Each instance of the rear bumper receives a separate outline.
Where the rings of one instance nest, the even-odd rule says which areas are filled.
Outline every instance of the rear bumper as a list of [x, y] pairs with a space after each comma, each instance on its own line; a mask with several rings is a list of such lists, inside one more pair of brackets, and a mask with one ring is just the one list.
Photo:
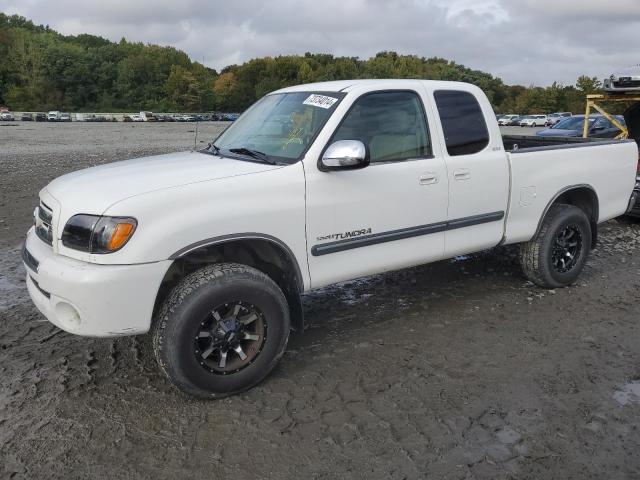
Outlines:
[[32, 229], [28, 232], [23, 251], [23, 260], [27, 274], [27, 286], [30, 297], [37, 308], [51, 323], [68, 332], [85, 336], [108, 337], [139, 334], [148, 331], [159, 286], [171, 262], [167, 261], [146, 264], [126, 265], [100, 265], [78, 261], [53, 253], [52, 249], [38, 238]]

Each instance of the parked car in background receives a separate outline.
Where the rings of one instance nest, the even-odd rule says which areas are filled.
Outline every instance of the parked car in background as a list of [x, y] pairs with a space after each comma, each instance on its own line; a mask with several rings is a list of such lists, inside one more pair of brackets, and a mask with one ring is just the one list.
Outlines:
[[47, 121], [58, 121], [60, 117], [60, 113], [62, 112], [56, 111], [49, 111], [47, 115]]
[[603, 85], [604, 90], [610, 93], [640, 93], [640, 65], [635, 65], [635, 66], [624, 69], [616, 73], [612, 74], [609, 78], [604, 80]]
[[526, 127], [531, 127], [546, 126], [548, 121], [548, 115], [535, 114], [537, 115], [529, 115], [524, 117], [520, 122], [520, 126], [523, 127], [528, 126]]
[[518, 126], [520, 125], [520, 121], [525, 117], [520, 115], [510, 120], [507, 126]]
[[556, 112], [548, 115], [548, 124], [549, 126], [554, 125], [558, 123], [568, 117], [569, 117], [573, 116], [571, 112]]
[[107, 119], [105, 116], [92, 114], [84, 114], [83, 117], [84, 121], [89, 122], [100, 122], [111, 121], [115, 121], [115, 118]]
[[33, 121], [34, 119], [33, 113], [25, 112], [21, 114], [21, 121]]
[[65, 112], [61, 112], [59, 117], [58, 121], [63, 122], [70, 122], [72, 121], [70, 113]]
[[141, 111], [139, 115], [142, 119], [142, 121], [149, 122], [154, 122], [158, 121], [158, 120], [157, 116], [153, 113], [148, 111]]
[[[550, 137], [582, 137], [585, 115], [576, 115], [569, 118], [566, 118], [552, 127], [535, 133], [537, 136]], [[589, 120], [589, 136], [597, 138], [613, 138], [622, 132], [616, 127], [605, 117], [601, 115], [590, 115]], [[617, 115], [613, 117], [624, 126], [625, 120], [622, 115]]]
[[196, 117], [192, 115], [185, 114], [182, 114], [174, 116], [175, 120], [179, 122], [192, 122], [196, 121]]
[[143, 122], [144, 120], [142, 116], [138, 114], [128, 114], [123, 116], [123, 121], [126, 122]]
[[520, 118], [520, 115], [514, 114], [509, 114], [505, 115], [502, 115], [500, 119], [498, 120], [498, 124], [501, 126], [506, 126], [510, 125], [513, 120]]
[[3, 111], [5, 112], [0, 113], [0, 120], [5, 121], [14, 121], [15, 119], [12, 113], [8, 111]]
[[560, 115], [554, 114], [553, 113], [548, 115], [547, 116], [547, 126], [550, 126], [556, 124], [562, 120], [562, 117], [558, 116]]
[[43, 112], [39, 112], [35, 113], [35, 121], [38, 122], [43, 122], [47, 121], [47, 115]]

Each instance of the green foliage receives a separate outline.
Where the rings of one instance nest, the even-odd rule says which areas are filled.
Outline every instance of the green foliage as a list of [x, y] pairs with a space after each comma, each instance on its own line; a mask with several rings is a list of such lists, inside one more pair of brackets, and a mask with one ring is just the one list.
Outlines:
[[206, 111], [214, 108], [213, 82], [217, 76], [216, 72], [190, 60], [186, 54], [174, 48], [128, 42], [124, 39], [117, 43], [93, 35], [63, 36], [45, 26], [37, 26], [24, 18], [0, 14], [0, 104], [6, 104], [15, 110], [127, 111], [144, 110]]
[[224, 68], [220, 74], [196, 62], [192, 62], [186, 54], [174, 48], [122, 41], [114, 42], [92, 35], [63, 36], [46, 26], [39, 26], [20, 16], [0, 14], [0, 104], [6, 104], [15, 110], [125, 111], [138, 110], [173, 111], [241, 111], [268, 92], [296, 84], [358, 78], [410, 78], [463, 81], [472, 83], [483, 89], [498, 112], [523, 114], [558, 111], [582, 112], [585, 94], [599, 91], [601, 84], [596, 77], [579, 76], [575, 86], [564, 86], [554, 83], [546, 88], [505, 85], [498, 77], [437, 57], [427, 58], [384, 51], [365, 61], [355, 57], [335, 57], [329, 54], [312, 54], [258, 58], [245, 63]]

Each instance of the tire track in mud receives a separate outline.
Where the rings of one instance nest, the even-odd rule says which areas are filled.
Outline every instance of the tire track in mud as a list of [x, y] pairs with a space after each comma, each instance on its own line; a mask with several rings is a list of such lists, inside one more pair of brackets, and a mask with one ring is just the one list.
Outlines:
[[[600, 243], [577, 286], [552, 292], [537, 289], [522, 277], [514, 248], [505, 248], [350, 282], [307, 294], [304, 299], [309, 330], [293, 337], [280, 365], [265, 382], [245, 394], [212, 403], [181, 396], [154, 368], [145, 350], [145, 337], [112, 339], [81, 338], [61, 332], [43, 320], [27, 298], [15, 230], [26, 229], [30, 220], [11, 210], [0, 239], [0, 478], [69, 478], [70, 472], [80, 478], [181, 478], [185, 476], [251, 478], [450, 478], [455, 479], [640, 478], [640, 408], [632, 382], [640, 377], [640, 304], [640, 223], [624, 220], [611, 221], [602, 226]], [[29, 164], [24, 169], [14, 158], [1, 182], [0, 209], [14, 203], [18, 211], [31, 212], [44, 168], [50, 177], [72, 168], [114, 160], [119, 153], [99, 144], [99, 157], [86, 157], [80, 148], [70, 155], [62, 141], [45, 161], [33, 153], [17, 158]], [[108, 129], [98, 129], [103, 142], [118, 141]], [[131, 129], [131, 135], [147, 135], [151, 130]]]

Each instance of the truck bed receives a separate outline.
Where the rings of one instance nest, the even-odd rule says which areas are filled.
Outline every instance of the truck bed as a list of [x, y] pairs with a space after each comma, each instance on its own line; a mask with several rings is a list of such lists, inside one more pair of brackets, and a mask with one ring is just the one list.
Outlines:
[[505, 151], [512, 152], [520, 150], [543, 149], [570, 148], [595, 144], [608, 144], [618, 142], [618, 140], [598, 138], [566, 137], [546, 137], [526, 135], [502, 135]]
[[632, 192], [635, 181], [639, 149], [633, 140], [586, 139], [580, 138], [519, 137], [505, 136], [503, 140], [509, 161], [511, 173], [511, 189], [505, 232], [505, 243], [516, 243], [529, 240], [536, 231], [538, 224], [550, 202], [560, 193], [568, 188], [584, 187], [593, 191], [598, 200], [598, 221], [601, 222], [622, 214], [626, 211], [630, 196], [619, 192]]

